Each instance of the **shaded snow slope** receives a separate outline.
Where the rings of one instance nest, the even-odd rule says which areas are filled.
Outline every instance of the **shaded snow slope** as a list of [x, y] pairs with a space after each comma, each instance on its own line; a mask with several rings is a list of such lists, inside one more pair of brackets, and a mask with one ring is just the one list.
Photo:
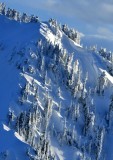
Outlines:
[[[30, 147], [26, 144], [24, 143], [26, 142], [22, 142], [22, 140], [19, 135], [15, 132], [10, 130], [6, 125], [0, 124], [0, 139], [1, 137], [0, 146], [0, 158], [1, 160], [6, 158], [6, 159], [10, 160], [23, 159], [28, 160], [29, 158], [28, 159], [26, 152], [27, 154], [27, 149]], [[7, 157], [8, 155], [8, 159]]]
[[6, 46], [12, 48], [10, 47], [15, 47], [16, 44], [18, 47], [24, 44], [24, 45], [28, 42], [34, 41], [37, 40], [37, 37], [40, 38], [39, 30], [40, 26], [40, 23], [35, 24], [33, 23], [23, 23], [17, 22], [13, 20], [9, 20], [4, 16], [0, 16], [0, 42], [6, 43], [5, 44]]

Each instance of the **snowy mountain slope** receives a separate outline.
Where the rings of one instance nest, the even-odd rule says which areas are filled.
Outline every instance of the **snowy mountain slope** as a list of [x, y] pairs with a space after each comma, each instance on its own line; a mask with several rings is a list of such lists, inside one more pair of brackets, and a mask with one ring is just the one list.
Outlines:
[[[26, 144], [25, 143], [22, 139], [18, 134], [18, 133], [15, 132], [10, 130], [6, 125], [2, 124], [0, 126], [0, 139], [1, 137], [0, 146], [0, 158], [1, 160], [4, 159], [12, 160], [21, 159], [29, 160], [29, 157], [27, 155], [27, 150], [31, 148]], [[31, 151], [33, 152], [32, 149]]]
[[[109, 148], [109, 143], [113, 141], [112, 132], [113, 131], [112, 124], [112, 110], [113, 78], [109, 73], [107, 69], [107, 62], [96, 52], [86, 50], [67, 37], [61, 29], [57, 26], [52, 25], [47, 22], [27, 23], [19, 22], [6, 18], [6, 16], [0, 15], [0, 96], [0, 119], [1, 123], [0, 128], [1, 133], [0, 135], [0, 139], [3, 139], [2, 144], [0, 148], [0, 152], [4, 152], [8, 151], [7, 159], [12, 160], [12, 154], [13, 152], [18, 159], [27, 159], [26, 151], [29, 144], [35, 152], [31, 159], [37, 160], [44, 160], [48, 159], [53, 160], [65, 160], [86, 159], [97, 160], [101, 159], [112, 160], [113, 157], [112, 152], [112, 144]], [[6, 143], [10, 138], [12, 139], [11, 143]], [[7, 125], [11, 130], [6, 132]], [[32, 152], [29, 155], [30, 159], [31, 157]], [[4, 128], [2, 124], [4, 124], [6, 130]]]
[[[82, 72], [83, 76], [84, 77], [87, 73], [88, 72], [90, 83], [90, 85], [94, 85], [92, 84], [97, 81], [98, 77], [98, 74], [102, 72], [100, 71], [105, 71], [107, 70], [106, 66], [106, 62], [103, 61], [102, 57], [97, 54], [97, 53], [89, 51], [86, 49], [84, 49], [78, 46], [78, 49], [77, 47], [73, 41], [68, 39], [64, 34], [62, 40], [63, 48], [64, 48], [70, 53], [75, 53], [74, 56], [75, 59], [78, 59], [81, 65], [83, 73]], [[113, 79], [108, 73], [107, 78], [109, 77], [109, 78], [111, 82], [112, 83], [113, 83]], [[92, 81], [90, 80], [91, 78], [92, 80]]]

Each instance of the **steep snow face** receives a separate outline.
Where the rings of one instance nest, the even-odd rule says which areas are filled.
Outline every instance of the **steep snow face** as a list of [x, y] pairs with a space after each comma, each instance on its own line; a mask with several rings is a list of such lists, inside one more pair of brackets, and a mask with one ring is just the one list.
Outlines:
[[6, 125], [2, 124], [0, 124], [0, 136], [1, 140], [0, 145], [0, 159], [2, 160], [6, 159], [10, 160], [21, 159], [29, 160], [29, 158], [26, 153], [27, 153], [27, 149], [30, 147], [24, 142], [21, 141], [23, 141], [21, 137], [18, 135], [19, 134], [15, 132], [10, 130]]
[[26, 23], [21, 23], [8, 19], [4, 16], [0, 16], [0, 95], [0, 139], [2, 139], [0, 146], [0, 158], [3, 159], [13, 160], [17, 159], [26, 160], [30, 158], [34, 160], [40, 160], [44, 159], [57, 160], [94, 159], [98, 160], [100, 159], [113, 160], [112, 152], [112, 148], [106, 149], [113, 140], [111, 135], [113, 130], [112, 125], [113, 124], [112, 117], [112, 102], [113, 100], [111, 96], [113, 93], [113, 77], [109, 74], [107, 66], [108, 62], [104, 59], [96, 52], [85, 49], [67, 37], [62, 31], [59, 26], [51, 26], [48, 22]]

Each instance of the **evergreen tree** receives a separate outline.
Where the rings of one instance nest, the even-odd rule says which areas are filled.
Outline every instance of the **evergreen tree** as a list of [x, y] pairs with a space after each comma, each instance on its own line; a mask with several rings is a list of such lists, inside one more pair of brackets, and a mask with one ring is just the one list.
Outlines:
[[6, 11], [6, 5], [4, 3], [0, 3], [0, 14], [1, 14], [5, 15]]

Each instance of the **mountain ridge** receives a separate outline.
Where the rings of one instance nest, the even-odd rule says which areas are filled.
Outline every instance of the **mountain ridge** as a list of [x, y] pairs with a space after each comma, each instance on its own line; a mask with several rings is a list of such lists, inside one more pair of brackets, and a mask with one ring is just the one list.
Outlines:
[[[0, 65], [1, 63], [0, 72], [0, 96], [1, 98], [0, 103], [1, 109], [0, 114], [1, 120], [0, 125], [0, 129], [3, 133], [1, 138], [5, 139], [5, 132], [7, 132], [8, 138], [9, 140], [12, 135], [12, 141], [14, 141], [20, 136], [20, 145], [18, 149], [15, 147], [19, 145], [13, 145], [11, 150], [4, 140], [2, 144], [6, 143], [6, 151], [1, 145], [0, 150], [0, 158], [5, 159], [12, 160], [11, 156], [19, 159], [48, 160], [58, 160], [91, 159], [99, 160], [108, 158], [112, 160], [112, 148], [109, 147], [109, 143], [113, 141], [112, 134], [112, 112], [113, 78], [110, 74], [107, 66], [112, 63], [101, 56], [96, 50], [92, 49], [91, 50], [85, 49], [68, 37], [57, 25], [54, 20], [52, 22], [22, 23], [7, 18], [3, 15], [0, 15], [0, 41]], [[21, 137], [26, 144], [21, 143]], [[20, 154], [16, 151], [21, 148]], [[7, 126], [11, 131], [6, 131]], [[11, 136], [9, 132], [13, 132]], [[19, 136], [15, 137], [15, 133]]]

